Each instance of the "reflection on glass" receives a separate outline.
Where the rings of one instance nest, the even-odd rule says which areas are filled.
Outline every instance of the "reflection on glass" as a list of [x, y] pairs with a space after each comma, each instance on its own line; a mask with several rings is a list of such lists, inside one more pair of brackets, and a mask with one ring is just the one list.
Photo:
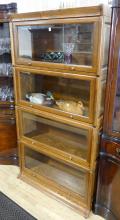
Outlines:
[[64, 24], [56, 25], [56, 24], [40, 26], [41, 25], [33, 26], [18, 26], [18, 38], [19, 56], [23, 58], [27, 58], [32, 60], [39, 61], [57, 63], [61, 63], [81, 65], [85, 65], [90, 66], [92, 65], [93, 43], [93, 27], [94, 27], [93, 23], [88, 23], [90, 24]]
[[64, 187], [78, 194], [83, 197], [87, 196], [86, 195], [86, 174], [83, 170], [79, 170], [75, 169], [70, 166], [66, 165], [51, 158], [33, 150], [27, 147], [25, 147], [25, 167], [29, 169], [35, 173], [36, 174], [44, 177], [51, 180]]
[[57, 110], [78, 115], [82, 115], [88, 117], [89, 112], [90, 90], [90, 82], [91, 81], [66, 78], [54, 76], [45, 75], [39, 74], [25, 73], [21, 73], [20, 76], [21, 99], [40, 105], [45, 106], [56, 109]]
[[1, 86], [0, 89], [0, 101], [5, 102], [3, 101], [8, 101], [13, 102], [14, 100], [14, 96], [13, 87], [10, 87], [10, 84], [9, 86], [7, 85], [3, 86]]
[[0, 55], [1, 55], [5, 53], [9, 53], [10, 51], [10, 38], [0, 38]]
[[11, 60], [10, 49], [11, 51], [10, 44], [10, 38], [9, 27], [9, 23], [5, 22], [6, 23], [0, 23], [0, 76], [12, 75], [12, 67]]
[[77, 128], [60, 123], [54, 121], [49, 119], [45, 119], [45, 118], [28, 113], [24, 112], [22, 112], [22, 117], [23, 135], [25, 136], [33, 139], [39, 142], [44, 145], [46, 145], [50, 148], [54, 148], [81, 158], [87, 160], [89, 152], [89, 146], [88, 140], [89, 142], [89, 137], [88, 130]]
[[118, 65], [118, 71], [117, 69], [118, 73], [116, 82], [116, 89], [115, 104], [114, 112], [113, 121], [113, 130], [116, 131], [120, 132], [120, 48], [119, 50]]
[[12, 64], [10, 63], [0, 63], [0, 76], [12, 76]]
[[10, 53], [10, 40], [9, 27], [9, 23], [5, 22], [6, 23], [0, 23], [0, 55], [3, 55], [5, 53]]

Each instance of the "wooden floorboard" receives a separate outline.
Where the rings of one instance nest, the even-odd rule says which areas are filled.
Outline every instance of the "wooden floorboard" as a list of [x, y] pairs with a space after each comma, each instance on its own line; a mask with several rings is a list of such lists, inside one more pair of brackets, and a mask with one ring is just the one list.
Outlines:
[[[16, 166], [4, 165], [0, 165], [0, 191], [1, 191], [9, 197], [26, 210], [39, 220], [86, 220], [81, 215], [74, 211], [69, 208], [62, 203], [48, 196], [42, 192], [29, 185], [18, 178], [17, 179], [19, 172], [19, 168]], [[100, 216], [94, 215], [91, 212], [90, 218], [89, 216], [88, 220], [104, 220]]]

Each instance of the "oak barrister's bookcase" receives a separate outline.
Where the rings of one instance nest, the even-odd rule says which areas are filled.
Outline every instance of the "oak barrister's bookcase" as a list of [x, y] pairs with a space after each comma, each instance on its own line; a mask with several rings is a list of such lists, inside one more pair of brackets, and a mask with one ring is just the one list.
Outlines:
[[106, 80], [107, 66], [107, 57], [109, 41], [110, 18], [110, 14], [108, 10], [102, 6], [68, 9], [44, 12], [28, 13], [19, 14], [12, 16], [11, 23], [11, 32], [14, 70], [14, 79], [16, 95], [16, 107], [20, 162], [20, 168], [21, 170], [20, 177], [34, 185], [40, 187], [46, 191], [51, 193], [71, 206], [80, 210], [84, 216], [88, 216], [91, 206], [96, 166], [96, 162], [99, 138], [99, 132], [102, 127], [102, 118], [104, 103], [104, 93]]

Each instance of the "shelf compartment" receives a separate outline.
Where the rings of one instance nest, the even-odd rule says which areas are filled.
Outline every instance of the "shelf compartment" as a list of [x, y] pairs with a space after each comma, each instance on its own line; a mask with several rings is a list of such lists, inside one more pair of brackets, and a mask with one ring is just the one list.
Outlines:
[[31, 149], [27, 147], [25, 147], [25, 152], [24, 150], [25, 156], [25, 166], [28, 170], [29, 169], [37, 175], [44, 176], [44, 177], [56, 182], [58, 184], [64, 187], [66, 187], [70, 190], [78, 194], [83, 197], [85, 197], [86, 193], [86, 177], [84, 172], [80, 171], [77, 170], [71, 167], [69, 169], [69, 166], [55, 160], [49, 157]]
[[28, 19], [27, 23], [22, 21], [13, 22], [13, 35], [14, 35], [13, 39], [19, 39], [14, 41], [15, 59], [16, 64], [21, 64], [37, 66], [36, 65], [40, 66], [44, 66], [45, 65], [52, 69], [58, 69], [69, 70], [73, 71], [74, 66], [74, 71], [83, 70], [90, 72], [95, 72], [96, 70], [97, 57], [93, 54], [97, 54], [98, 46], [99, 21], [99, 18], [93, 17], [94, 18], [76, 19], [58, 19], [55, 23], [55, 20], [51, 20], [44, 23], [40, 21], [42, 20], [32, 21], [32, 24]]
[[[93, 40], [94, 23], [90, 22], [92, 23], [76, 24], [59, 24], [39, 25], [41, 24], [36, 25], [24, 26], [24, 24], [20, 26], [17, 26], [18, 42], [18, 57], [25, 59], [28, 58], [31, 60], [35, 61], [39, 61], [53, 63], [60, 63], [80, 65], [92, 66]], [[83, 52], [81, 51], [86, 51], [86, 53], [84, 57], [85, 58], [81, 60], [79, 59], [73, 59], [73, 53], [75, 57], [74, 51]], [[90, 54], [89, 58], [89, 62], [88, 63], [87, 51], [89, 55]], [[23, 37], [26, 36], [26, 38]]]
[[25, 172], [27, 173], [31, 173], [31, 181], [33, 177], [34, 178], [41, 184], [43, 183], [48, 185], [48, 188], [52, 188], [54, 185], [54, 190], [58, 189], [56, 194], [60, 195], [59, 194], [72, 201], [77, 202], [80, 206], [80, 202], [85, 203], [84, 206], [87, 205], [88, 201], [88, 196], [91, 197], [91, 193], [93, 191], [89, 192], [89, 187], [91, 183], [92, 185], [91, 178], [93, 178], [94, 172], [92, 176], [87, 170], [82, 169], [78, 169], [75, 167], [73, 167], [66, 163], [64, 163], [49, 156], [47, 156], [39, 151], [33, 149], [31, 146], [21, 143], [20, 146], [21, 156], [22, 154], [22, 160], [21, 164], [23, 173]]
[[17, 96], [17, 104], [27, 105], [28, 106], [45, 111], [75, 119], [92, 123], [94, 118], [94, 112], [95, 98], [94, 94], [96, 89], [96, 77], [79, 76], [76, 74], [73, 75], [68, 73], [52, 72], [48, 71], [22, 69], [17, 68], [14, 77], [16, 86], [18, 91]]
[[81, 167], [81, 166], [89, 168], [91, 165], [91, 158], [90, 153], [91, 155], [92, 148], [95, 148], [92, 157], [95, 156], [97, 145], [92, 147], [92, 141], [94, 141], [93, 129], [89, 126], [85, 126], [81, 124], [72, 123], [72, 126], [70, 123], [72, 122], [64, 120], [65, 121], [61, 122], [61, 119], [57, 120], [50, 116], [45, 116], [40, 113], [35, 113], [32, 111], [19, 108], [18, 108], [16, 112], [19, 123], [19, 135], [18, 133], [19, 138], [23, 138], [26, 142], [34, 144], [34, 146], [39, 146], [39, 150], [40, 149], [44, 152], [48, 152], [52, 155], [54, 155], [58, 158], [60, 158], [63, 160], [68, 161], [73, 164], [75, 164]]

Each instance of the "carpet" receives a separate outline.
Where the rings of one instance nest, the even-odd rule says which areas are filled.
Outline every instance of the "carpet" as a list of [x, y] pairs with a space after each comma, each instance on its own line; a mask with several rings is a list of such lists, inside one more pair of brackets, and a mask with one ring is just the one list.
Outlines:
[[1, 192], [0, 193], [0, 220], [38, 220], [35, 218], [22, 208], [9, 198]]

